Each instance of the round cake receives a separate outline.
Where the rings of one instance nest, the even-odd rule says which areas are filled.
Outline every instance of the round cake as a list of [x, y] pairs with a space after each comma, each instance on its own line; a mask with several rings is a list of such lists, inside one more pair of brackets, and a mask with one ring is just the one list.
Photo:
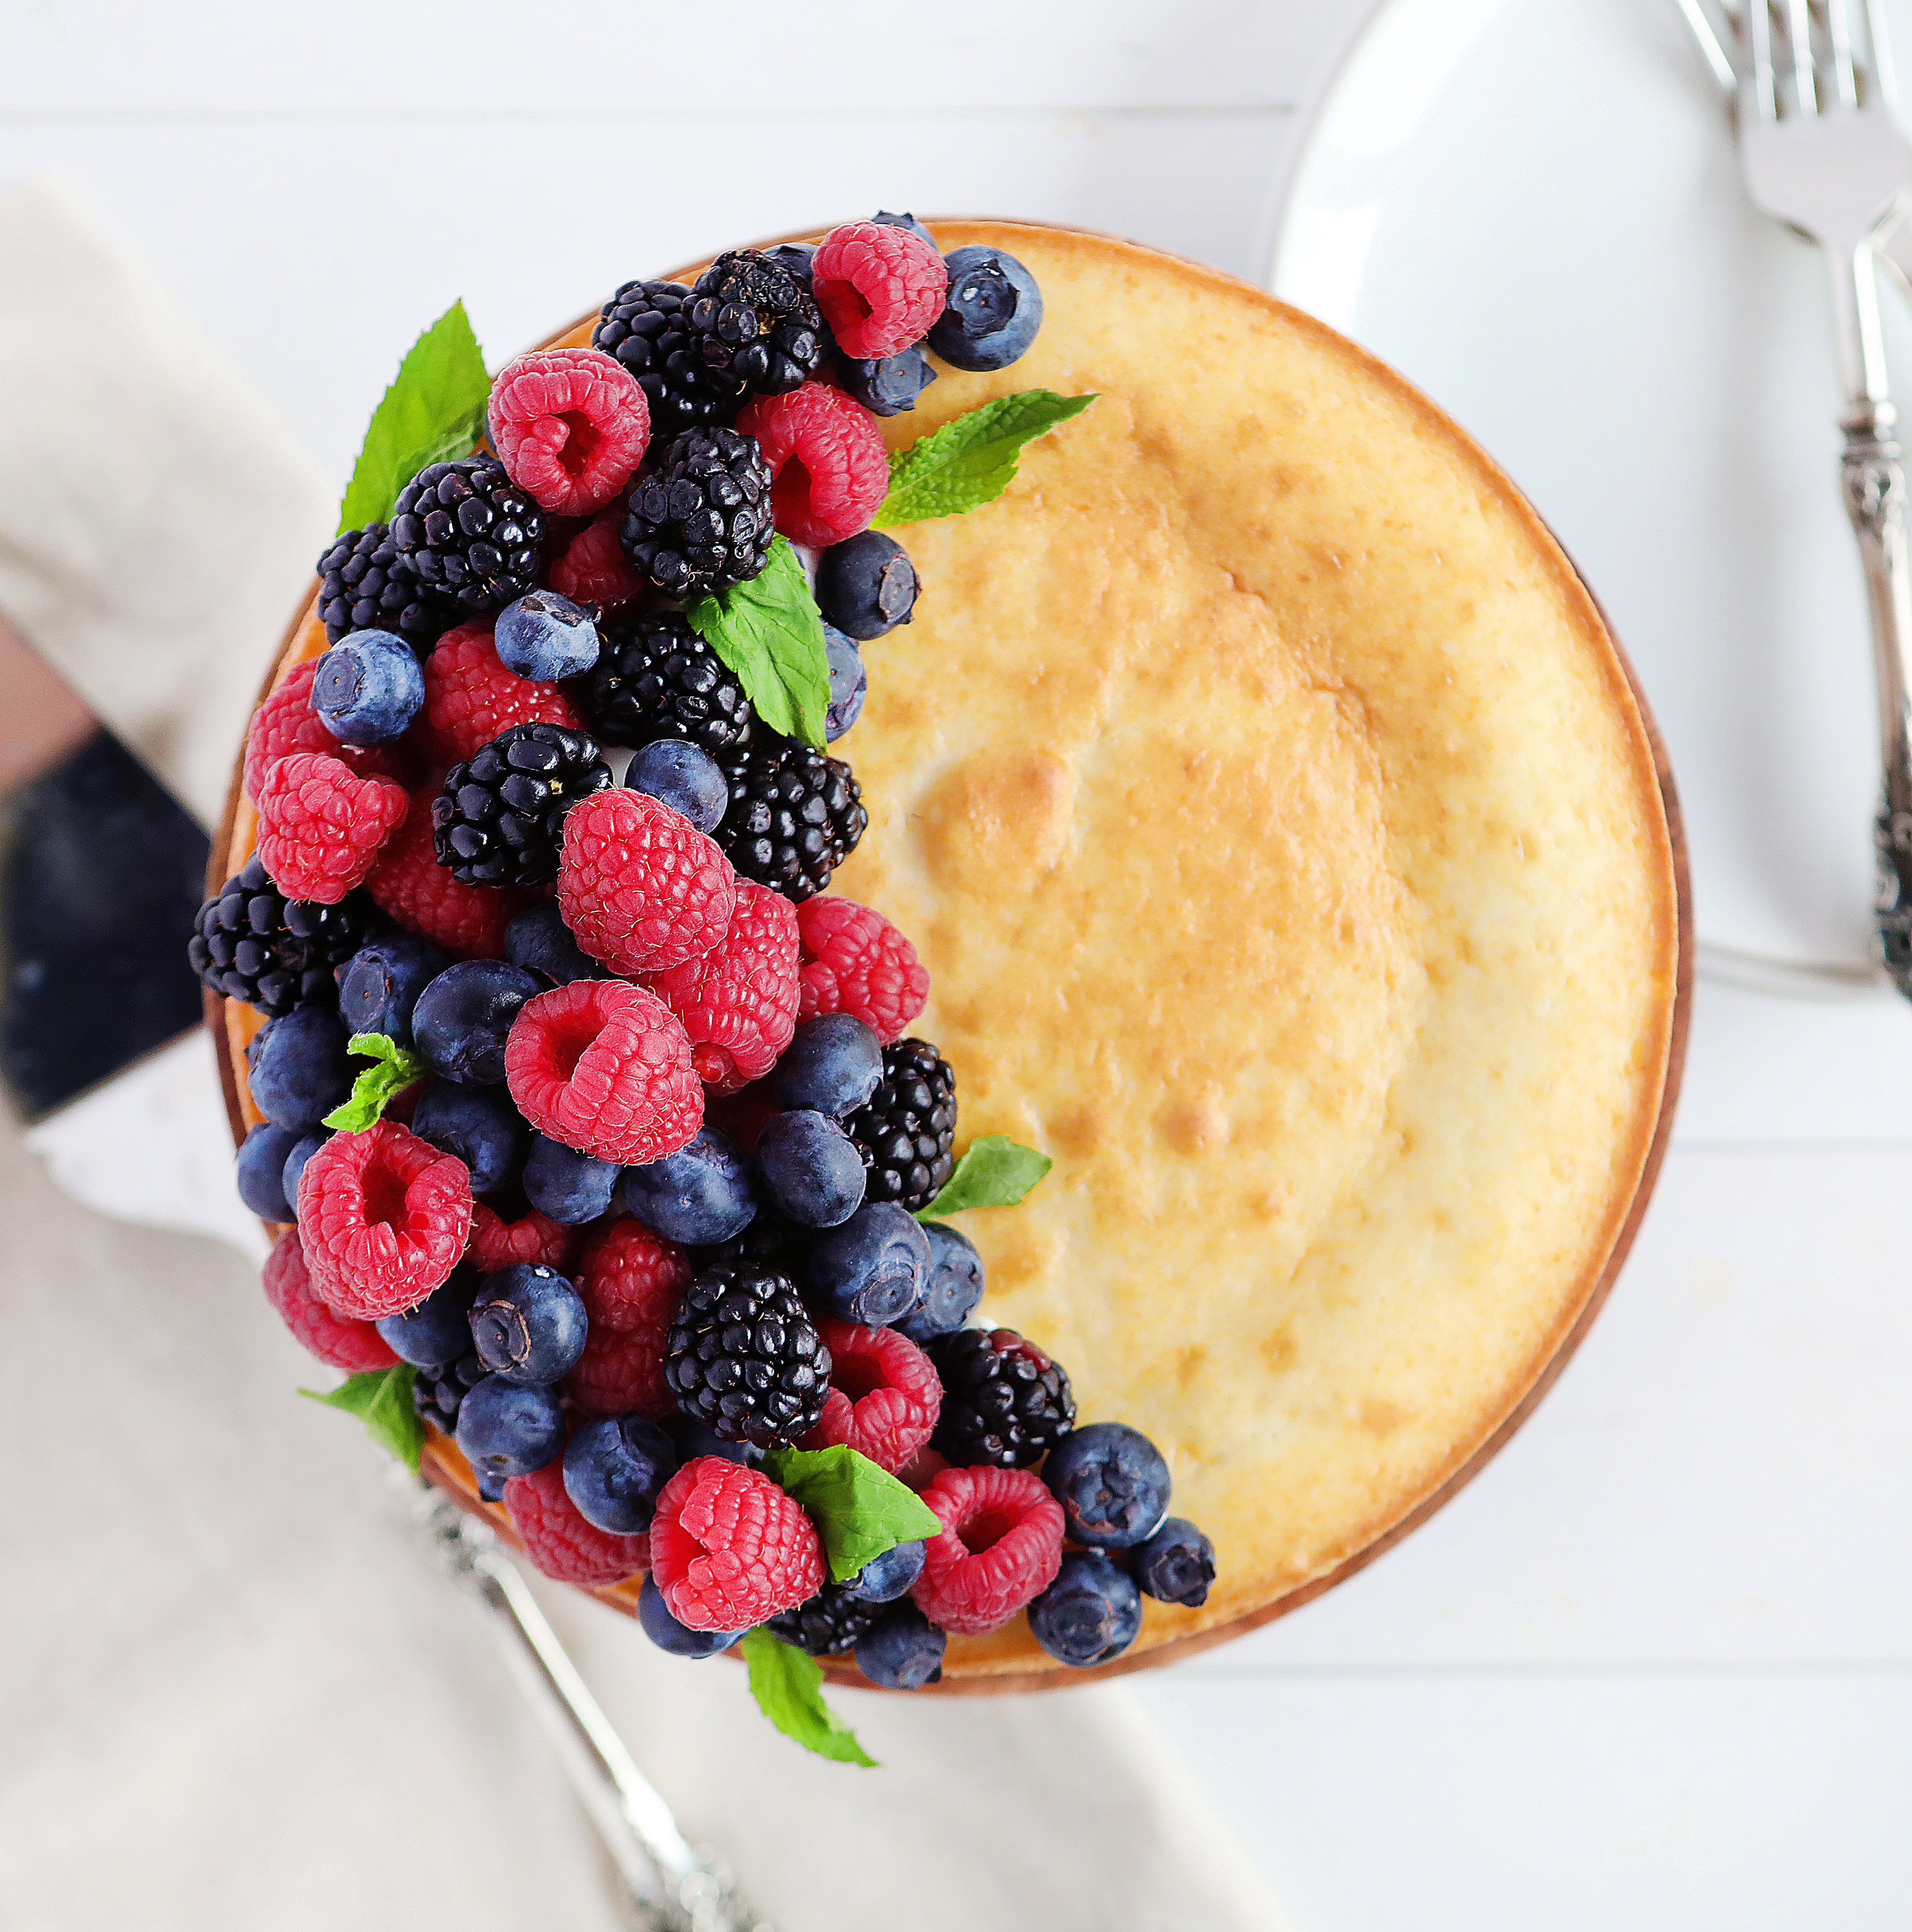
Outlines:
[[[1466, 436], [1401, 380], [1321, 325], [1228, 276], [1118, 240], [1031, 224], [936, 220], [938, 246], [994, 245], [1027, 264], [1043, 291], [1044, 324], [1026, 356], [993, 375], [942, 368], [914, 409], [881, 423], [895, 449], [994, 397], [1039, 388], [1098, 398], [1084, 415], [1025, 449], [1016, 484], [992, 503], [903, 532], [923, 586], [913, 622], [868, 647], [868, 704], [848, 740], [870, 824], [831, 889], [880, 910], [914, 940], [932, 991], [912, 1031], [936, 1042], [957, 1072], [964, 1138], [1002, 1133], [1050, 1155], [1054, 1171], [1021, 1205], [954, 1217], [987, 1263], [986, 1317], [1015, 1328], [1068, 1365], [1081, 1421], [1121, 1419], [1159, 1445], [1173, 1475], [1173, 1508], [1213, 1538], [1220, 1576], [1199, 1610], [1150, 1602], [1121, 1670], [1249, 1627], [1316, 1593], [1424, 1516], [1499, 1444], [1556, 1370], [1613, 1276], [1650, 1186], [1676, 1084], [1684, 1006], [1682, 902], [1670, 794], [1640, 703], [1595, 602], [1532, 510]], [[1022, 1622], [949, 1642], [944, 1689], [1013, 1688], [1082, 1679], [1037, 1646]], [[231, 1000], [215, 1018], [236, 1121], [251, 1122], [242, 1051], [259, 1016]], [[215, 848], [215, 884], [253, 850], [256, 818], [235, 781], [230, 835]], [[480, 1508], [463, 1457], [436, 1438], [427, 1468]], [[326, 647], [308, 608], [275, 675]], [[550, 346], [587, 344], [588, 321]]]

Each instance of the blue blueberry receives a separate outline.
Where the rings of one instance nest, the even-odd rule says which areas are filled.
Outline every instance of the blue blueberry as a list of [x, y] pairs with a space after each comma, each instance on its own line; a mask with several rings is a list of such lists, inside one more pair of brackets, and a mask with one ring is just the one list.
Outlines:
[[390, 632], [367, 629], [344, 636], [320, 658], [311, 688], [311, 706], [333, 735], [346, 744], [363, 747], [397, 739], [409, 728], [423, 704], [425, 688], [418, 656], [404, 639]]
[[731, 1442], [719, 1436], [707, 1426], [689, 1418], [679, 1416], [672, 1418], [668, 1425], [677, 1445], [680, 1466], [702, 1456], [715, 1456], [748, 1467], [756, 1467], [762, 1460], [763, 1450], [754, 1444]]
[[794, 273], [807, 292], [812, 290], [815, 244], [785, 243], [775, 245], [764, 251], [770, 258]]
[[854, 1652], [858, 1666], [872, 1684], [899, 1690], [913, 1690], [940, 1680], [947, 1640], [944, 1633], [931, 1625], [914, 1605], [905, 1605], [864, 1634], [857, 1642]]
[[870, 218], [876, 224], [899, 227], [907, 230], [933, 247], [937, 246], [934, 236], [926, 226], [910, 212], [897, 213], [880, 210]]
[[839, 1012], [820, 1015], [798, 1025], [771, 1076], [773, 1090], [779, 1102], [788, 1109], [809, 1108], [839, 1119], [868, 1102], [883, 1076], [882, 1043], [871, 1027], [854, 1015]]
[[470, 1171], [472, 1192], [480, 1196], [491, 1193], [516, 1177], [530, 1150], [533, 1132], [503, 1088], [462, 1085], [453, 1081], [436, 1079], [426, 1086], [416, 1103], [410, 1125], [413, 1133], [464, 1162]]
[[833, 626], [824, 626], [829, 679], [829, 700], [825, 715], [825, 740], [833, 742], [851, 730], [862, 713], [868, 692], [867, 671], [855, 643]]
[[234, 1157], [236, 1190], [244, 1205], [252, 1213], [268, 1221], [287, 1223], [295, 1218], [290, 1198], [285, 1193], [283, 1178], [287, 1156], [302, 1138], [302, 1130], [266, 1123], [251, 1128]]
[[839, 1320], [867, 1326], [884, 1326], [895, 1322], [918, 1304], [929, 1268], [929, 1246], [923, 1228], [908, 1212], [893, 1202], [865, 1204], [843, 1223], [818, 1236], [811, 1245], [806, 1265], [806, 1288]]
[[494, 1085], [503, 1082], [505, 1045], [512, 1024], [524, 1004], [545, 989], [527, 970], [501, 960], [478, 960], [456, 963], [435, 977], [419, 996], [412, 1018], [416, 1048], [434, 1071], [446, 1078], [467, 1084]]
[[869, 1562], [860, 1572], [841, 1586], [848, 1594], [868, 1603], [887, 1603], [901, 1598], [911, 1587], [922, 1571], [926, 1554], [926, 1543], [919, 1540], [898, 1544]]
[[1034, 278], [1019, 261], [1004, 252], [984, 245], [959, 248], [945, 257], [950, 278], [945, 308], [928, 334], [927, 346], [953, 368], [968, 371], [996, 371], [1018, 359], [1031, 346], [1043, 320], [1043, 301]]
[[638, 1415], [584, 1421], [577, 1426], [565, 1452], [563, 1474], [566, 1491], [586, 1520], [608, 1533], [626, 1535], [649, 1530], [661, 1491], [679, 1466], [676, 1447], [663, 1428]]
[[524, 1194], [532, 1206], [551, 1220], [568, 1226], [581, 1225], [596, 1218], [609, 1209], [621, 1172], [617, 1163], [602, 1160], [540, 1134], [534, 1136], [521, 1177]]
[[1187, 1518], [1169, 1517], [1134, 1551], [1132, 1569], [1139, 1587], [1145, 1594], [1163, 1601], [1190, 1607], [1203, 1605], [1216, 1574], [1215, 1554], [1211, 1540]]
[[913, 410], [924, 389], [938, 378], [936, 370], [920, 348], [911, 346], [893, 356], [877, 358], [845, 359], [838, 367], [841, 387], [873, 415], [887, 418]]
[[377, 1331], [402, 1360], [423, 1368], [443, 1371], [471, 1353], [473, 1340], [468, 1315], [476, 1285], [470, 1272], [461, 1267], [417, 1307], [379, 1319], [375, 1324]]
[[309, 1004], [296, 1008], [263, 1026], [248, 1047], [248, 1082], [253, 1100], [268, 1120], [280, 1126], [303, 1131], [318, 1126], [325, 1115], [348, 1099], [354, 1078], [344, 1027], [335, 1014], [326, 1009]]
[[601, 650], [598, 632], [591, 614], [571, 600], [549, 589], [539, 589], [516, 600], [500, 611], [494, 626], [494, 640], [497, 657], [506, 668], [522, 678], [550, 682], [581, 674], [596, 664]]
[[1063, 1508], [1067, 1534], [1076, 1542], [1097, 1549], [1129, 1548], [1146, 1540], [1162, 1522], [1170, 1495], [1171, 1480], [1166, 1462], [1156, 1447], [1137, 1430], [1119, 1423], [1094, 1423], [1074, 1430], [1050, 1450], [1042, 1469], [1043, 1478]]
[[920, 1346], [939, 1335], [953, 1332], [965, 1325], [982, 1299], [985, 1287], [984, 1267], [980, 1254], [963, 1234], [943, 1223], [922, 1223], [929, 1247], [928, 1271], [919, 1305], [894, 1325], [907, 1338]]
[[412, 1046], [412, 1015], [418, 998], [426, 986], [452, 964], [450, 955], [428, 940], [410, 933], [395, 932], [371, 940], [338, 970], [340, 1015], [350, 1034], [382, 1034], [405, 1048]]
[[333, 1136], [333, 1130], [323, 1126], [308, 1131], [296, 1142], [287, 1155], [282, 1172], [282, 1182], [286, 1199], [296, 1212], [299, 1181], [308, 1160]]
[[500, 1489], [503, 1480], [544, 1468], [562, 1453], [566, 1441], [566, 1422], [558, 1390], [548, 1385], [521, 1385], [495, 1374], [488, 1374], [467, 1391], [459, 1408], [455, 1438], [482, 1480], [488, 1478]]
[[1082, 1667], [1107, 1661], [1127, 1649], [1139, 1630], [1142, 1618], [1141, 1595], [1134, 1581], [1112, 1558], [1099, 1551], [1070, 1552], [1064, 1556], [1057, 1577], [1028, 1606], [1030, 1632], [1048, 1653], [1065, 1664]]
[[899, 626], [910, 622], [920, 584], [914, 566], [899, 542], [882, 531], [867, 530], [824, 550], [819, 561], [814, 590], [823, 620], [854, 640], [866, 641], [884, 636]]
[[737, 1642], [743, 1632], [717, 1632], [694, 1630], [679, 1622], [665, 1605], [662, 1595], [652, 1578], [647, 1575], [640, 1590], [636, 1617], [644, 1633], [659, 1647], [673, 1656], [694, 1660], [704, 1658], [726, 1650]]
[[867, 1174], [857, 1147], [836, 1124], [818, 1111], [803, 1109], [778, 1114], [764, 1127], [755, 1153], [763, 1195], [785, 1218], [806, 1226], [830, 1228], [848, 1220], [862, 1202]]
[[626, 1211], [668, 1239], [691, 1245], [714, 1246], [739, 1234], [756, 1218], [758, 1204], [746, 1164], [731, 1138], [718, 1130], [706, 1127], [680, 1150], [653, 1162], [623, 1169], [618, 1196]]
[[582, 952], [554, 904], [545, 902], [515, 915], [506, 930], [506, 955], [511, 964], [539, 974], [555, 987], [578, 980], [606, 977], [608, 970]]
[[684, 816], [700, 831], [710, 832], [723, 818], [730, 802], [728, 786], [720, 767], [704, 748], [681, 740], [664, 738], [641, 746], [633, 754], [625, 776], [626, 787], [654, 797]]
[[570, 1281], [548, 1266], [521, 1263], [483, 1277], [470, 1311], [470, 1334], [480, 1361], [491, 1373], [515, 1384], [554, 1384], [575, 1365], [585, 1348], [588, 1323], [584, 1304]]

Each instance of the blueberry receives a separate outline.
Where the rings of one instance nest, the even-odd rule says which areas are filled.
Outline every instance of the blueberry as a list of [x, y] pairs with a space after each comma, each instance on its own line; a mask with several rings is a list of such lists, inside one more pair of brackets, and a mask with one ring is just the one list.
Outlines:
[[612, 1534], [647, 1532], [651, 1525], [659, 1495], [679, 1465], [676, 1447], [663, 1429], [638, 1415], [584, 1421], [578, 1425], [565, 1451], [563, 1474], [566, 1491], [581, 1514], [596, 1527]]
[[1081, 1426], [1065, 1436], [1049, 1452], [1042, 1471], [1043, 1478], [1063, 1508], [1067, 1534], [1077, 1543], [1100, 1549], [1130, 1547], [1146, 1540], [1163, 1521], [1172, 1486], [1168, 1466], [1157, 1448], [1137, 1430], [1119, 1423], [1096, 1423]]
[[282, 1172], [282, 1183], [286, 1198], [296, 1212], [299, 1184], [308, 1161], [332, 1136], [333, 1130], [322, 1126], [307, 1132], [294, 1143], [287, 1156]]
[[469, 1270], [459, 1268], [443, 1285], [415, 1308], [381, 1318], [374, 1324], [379, 1334], [402, 1360], [422, 1368], [444, 1371], [471, 1353], [473, 1339], [468, 1315], [476, 1285]]
[[913, 1690], [940, 1680], [947, 1640], [943, 1631], [933, 1627], [914, 1605], [905, 1605], [866, 1634], [857, 1642], [854, 1652], [858, 1666], [872, 1684], [893, 1689]]
[[374, 1033], [386, 1035], [403, 1047], [412, 1045], [412, 1013], [420, 992], [452, 963], [449, 955], [428, 940], [409, 933], [393, 932], [370, 940], [338, 970], [339, 1013], [350, 1034]]
[[581, 1225], [598, 1217], [609, 1208], [621, 1172], [617, 1163], [602, 1160], [540, 1134], [534, 1137], [522, 1174], [523, 1190], [532, 1207], [551, 1220], [568, 1226]]
[[866, 1602], [887, 1603], [901, 1598], [911, 1588], [922, 1570], [926, 1555], [926, 1544], [920, 1540], [899, 1544], [871, 1560], [862, 1570], [841, 1587], [850, 1595]]
[[785, 243], [776, 245], [764, 251], [769, 257], [795, 275], [807, 292], [812, 289], [814, 244]]
[[323, 1118], [349, 1097], [354, 1076], [347, 1048], [347, 1033], [336, 1015], [325, 1008], [307, 1004], [271, 1021], [257, 1034], [248, 1048], [248, 1084], [254, 1101], [269, 1121], [281, 1126], [303, 1130], [317, 1126]]
[[875, 224], [894, 226], [906, 230], [933, 247], [936, 246], [934, 236], [926, 226], [909, 212], [897, 213], [880, 210], [870, 218]]
[[929, 1249], [928, 1273], [919, 1306], [895, 1324], [905, 1337], [921, 1346], [935, 1336], [962, 1328], [980, 1303], [985, 1289], [984, 1268], [980, 1254], [965, 1236], [944, 1223], [923, 1223]]
[[866, 1104], [883, 1076], [882, 1043], [869, 1024], [850, 1013], [822, 1014], [800, 1024], [771, 1076], [773, 1090], [781, 1105], [788, 1108], [809, 1108], [839, 1119]]
[[538, 1264], [518, 1264], [484, 1277], [470, 1311], [470, 1334], [480, 1360], [491, 1373], [516, 1384], [547, 1384], [556, 1382], [575, 1365], [584, 1349], [588, 1324], [584, 1304], [571, 1282], [551, 1268]]
[[997, 370], [1017, 360], [1030, 347], [1043, 320], [1043, 301], [1034, 279], [1021, 262], [1001, 250], [976, 244], [959, 248], [945, 257], [950, 278], [945, 308], [929, 332], [926, 346], [945, 362], [963, 371]]
[[824, 620], [854, 640], [866, 641], [881, 637], [910, 620], [920, 586], [915, 569], [901, 545], [884, 532], [867, 530], [824, 550], [819, 561], [814, 593]]
[[527, 970], [498, 960], [478, 960], [455, 963], [433, 980], [419, 995], [412, 1016], [415, 1048], [434, 1071], [447, 1078], [467, 1084], [488, 1085], [503, 1082], [506, 1040], [519, 1010], [528, 1000], [545, 990]]
[[671, 1655], [695, 1660], [724, 1652], [736, 1643], [743, 1632], [719, 1632], [693, 1630], [678, 1622], [665, 1604], [661, 1592], [650, 1576], [647, 1576], [641, 1586], [637, 1605], [637, 1618], [644, 1633], [658, 1646]]
[[242, 1203], [251, 1212], [269, 1222], [288, 1222], [295, 1218], [290, 1196], [284, 1191], [283, 1177], [287, 1156], [302, 1137], [300, 1129], [274, 1125], [268, 1121], [250, 1130], [235, 1157], [236, 1186]]
[[514, 916], [507, 929], [505, 946], [507, 959], [513, 964], [537, 974], [555, 987], [581, 979], [607, 977], [607, 969], [582, 952], [555, 904], [548, 902], [528, 908]]
[[843, 1223], [821, 1235], [812, 1243], [806, 1262], [805, 1286], [836, 1318], [863, 1326], [884, 1326], [895, 1322], [917, 1304], [927, 1274], [929, 1250], [923, 1230], [909, 1214], [893, 1202], [865, 1204]]
[[686, 1416], [673, 1417], [668, 1425], [677, 1445], [680, 1466], [703, 1456], [713, 1456], [752, 1468], [761, 1462], [763, 1451], [755, 1444], [731, 1442], [719, 1436], [706, 1425]]
[[704, 748], [681, 740], [664, 738], [642, 746], [634, 753], [624, 776], [626, 788], [653, 796], [686, 818], [699, 831], [710, 832], [723, 818], [730, 802], [728, 787], [721, 768]]
[[581, 674], [597, 663], [600, 650], [599, 633], [591, 612], [553, 590], [539, 588], [506, 605], [497, 615], [493, 640], [500, 662], [521, 678], [551, 682]]
[[1169, 1516], [1134, 1551], [1133, 1570], [1140, 1588], [1147, 1594], [1166, 1602], [1191, 1607], [1203, 1605], [1216, 1574], [1214, 1550], [1210, 1539], [1188, 1520]]
[[1082, 1667], [1104, 1662], [1126, 1651], [1139, 1631], [1142, 1618], [1141, 1595], [1134, 1581], [1112, 1558], [1100, 1551], [1070, 1552], [1064, 1556], [1057, 1577], [1028, 1606], [1030, 1632], [1048, 1653], [1065, 1664]]
[[345, 744], [362, 746], [385, 742], [399, 737], [410, 726], [422, 706], [425, 689], [418, 656], [404, 639], [389, 632], [367, 630], [347, 634], [320, 658], [311, 688], [311, 706], [333, 735]]
[[496, 1374], [488, 1374], [470, 1388], [459, 1406], [456, 1440], [482, 1482], [487, 1478], [500, 1492], [504, 1479], [544, 1468], [562, 1453], [566, 1441], [566, 1424], [558, 1390], [548, 1385], [520, 1385]]
[[842, 388], [874, 416], [888, 418], [913, 410], [923, 389], [937, 379], [937, 372], [919, 347], [911, 346], [888, 357], [844, 360], [839, 368]]
[[824, 626], [829, 680], [829, 699], [824, 724], [826, 741], [833, 742], [850, 730], [862, 713], [868, 691], [867, 671], [855, 643], [832, 626]]
[[755, 1218], [758, 1208], [746, 1164], [728, 1135], [706, 1126], [685, 1148], [657, 1161], [623, 1169], [618, 1196], [626, 1211], [669, 1240], [692, 1245], [714, 1246], [740, 1234]]
[[532, 1130], [503, 1089], [462, 1085], [450, 1080], [431, 1081], [417, 1101], [410, 1125], [413, 1134], [464, 1162], [470, 1171], [472, 1192], [479, 1196], [490, 1194], [516, 1177], [532, 1147]]
[[810, 1227], [832, 1228], [848, 1220], [863, 1201], [867, 1174], [857, 1147], [835, 1123], [818, 1111], [803, 1109], [777, 1114], [764, 1128], [755, 1151], [758, 1174], [769, 1203], [791, 1221]]

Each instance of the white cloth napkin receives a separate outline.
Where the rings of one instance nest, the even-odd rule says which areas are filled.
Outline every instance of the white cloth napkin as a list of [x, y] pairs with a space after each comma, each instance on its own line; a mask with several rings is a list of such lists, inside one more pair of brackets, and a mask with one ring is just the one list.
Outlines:
[[[415, 1546], [380, 1458], [349, 1419], [293, 1396], [333, 1379], [293, 1343], [259, 1294], [254, 1265], [230, 1246], [107, 1221], [62, 1198], [10, 1124], [0, 1125], [0, 1325], [8, 1338], [8, 1435], [16, 1457], [0, 1569], [0, 1922], [9, 1928], [337, 1932], [338, 1927], [608, 1928], [620, 1924], [605, 1858], [478, 1618]], [[328, 495], [285, 428], [146, 274], [56, 191], [34, 188], [0, 201], [0, 609], [207, 818], [216, 814], [250, 698], [328, 526]], [[1186, 1777], [1118, 1687], [1089, 1686], [1037, 1697], [959, 1700], [833, 1693], [883, 1768], [863, 1772], [814, 1760], [769, 1729], [734, 1663], [667, 1659], [626, 1619], [570, 1592], [540, 1593], [587, 1678], [692, 1838], [718, 1845], [781, 1932], [1136, 1928], [1136, 1932], [1271, 1932], [1283, 1922], [1239, 1852], [1205, 1814]], [[112, 1202], [125, 1157], [104, 1127], [87, 1197]], [[86, 1166], [85, 1136], [62, 1141], [62, 1172]]]

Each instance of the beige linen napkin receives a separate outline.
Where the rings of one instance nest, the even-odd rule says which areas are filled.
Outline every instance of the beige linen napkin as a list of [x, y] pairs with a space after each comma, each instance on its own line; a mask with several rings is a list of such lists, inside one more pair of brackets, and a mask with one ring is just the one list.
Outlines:
[[[17, 1456], [0, 1566], [0, 1921], [10, 1928], [230, 1932], [457, 1925], [466, 1932], [618, 1925], [607, 1864], [480, 1622], [413, 1542], [382, 1460], [348, 1419], [293, 1396], [334, 1379], [293, 1343], [261, 1298], [254, 1264], [228, 1245], [105, 1220], [62, 1197], [11, 1124], [0, 1121], [0, 1317], [8, 1338], [8, 1435]], [[144, 274], [56, 191], [35, 188], [0, 203], [0, 609], [207, 818], [217, 813], [248, 704], [329, 523], [326, 492], [284, 426]], [[540, 1592], [593, 1688], [692, 1837], [717, 1844], [781, 1932], [1133, 1928], [1139, 1932], [1274, 1932], [1282, 1920], [1119, 1688], [1088, 1687], [1037, 1698], [952, 1700], [835, 1693], [883, 1769], [863, 1772], [812, 1759], [768, 1728], [734, 1661], [667, 1659], [628, 1621], [572, 1592]], [[218, 1132], [218, 1109], [176, 1105], [176, 1132]], [[62, 1171], [86, 1166], [84, 1136], [68, 1137]]]

